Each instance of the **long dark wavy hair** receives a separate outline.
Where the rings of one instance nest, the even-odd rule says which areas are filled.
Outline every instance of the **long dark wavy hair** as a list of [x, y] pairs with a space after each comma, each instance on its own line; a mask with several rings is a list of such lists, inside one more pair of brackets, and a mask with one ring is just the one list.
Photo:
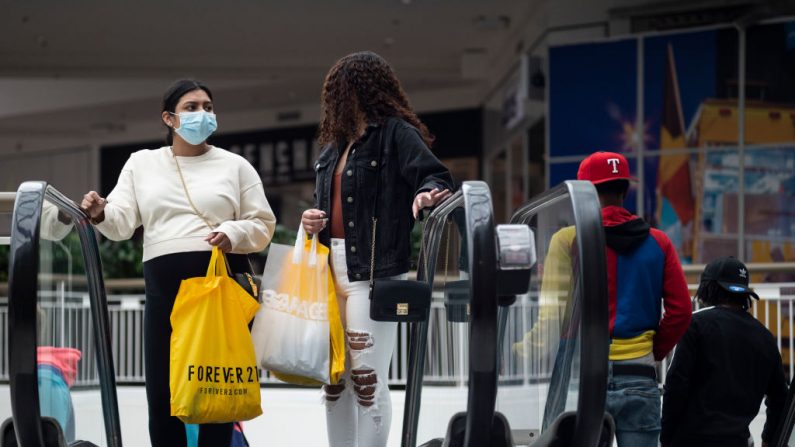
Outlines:
[[400, 117], [418, 129], [425, 143], [430, 147], [435, 139], [419, 119], [411, 107], [404, 91], [393, 70], [383, 58], [374, 52], [364, 51], [348, 55], [337, 61], [329, 71], [324, 82], [321, 98], [321, 120], [317, 139], [321, 145], [343, 141], [354, 141], [357, 137], [357, 112], [364, 114], [367, 122], [382, 125], [389, 117]]

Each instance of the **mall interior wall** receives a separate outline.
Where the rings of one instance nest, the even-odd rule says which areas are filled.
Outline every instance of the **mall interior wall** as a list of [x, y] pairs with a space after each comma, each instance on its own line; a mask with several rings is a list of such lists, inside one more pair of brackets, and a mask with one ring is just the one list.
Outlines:
[[[641, 181], [630, 197], [629, 206], [677, 239], [682, 259], [696, 263], [721, 254], [734, 253], [756, 262], [791, 260], [794, 228], [781, 197], [790, 197], [793, 145], [791, 84], [793, 59], [791, 21], [782, 15], [763, 18], [740, 31], [735, 25], [762, 0], [732, 1], [539, 0], [496, 3], [490, 7], [506, 14], [478, 16], [483, 48], [461, 49], [459, 68], [443, 82], [431, 83], [435, 65], [426, 57], [410, 67], [402, 61], [423, 51], [422, 45], [384, 50], [396, 64], [399, 77], [404, 72], [413, 105], [440, 137], [440, 156], [452, 164], [460, 179], [484, 178], [492, 188], [496, 218], [501, 222], [530, 197], [574, 175], [580, 159], [594, 150], [624, 151]], [[173, 76], [153, 75], [120, 80], [118, 75], [22, 76], [24, 68], [0, 65], [0, 91], [5, 99], [0, 107], [0, 189], [13, 191], [22, 179], [47, 179], [75, 198], [88, 188], [107, 192], [123, 159], [133, 148], [158, 146], [164, 135], [157, 98]], [[217, 142], [245, 155], [258, 168], [277, 208], [289, 202], [292, 209], [280, 216], [289, 226], [311, 195], [311, 174], [305, 168], [317, 152], [310, 136], [319, 119], [319, 90], [326, 67], [315, 67], [313, 59], [292, 59], [312, 72], [313, 80], [273, 105], [256, 106], [249, 83], [265, 82], [262, 90], [277, 96], [279, 87], [255, 78], [256, 69], [241, 72], [241, 78], [230, 82], [231, 71], [215, 81], [220, 127]], [[462, 20], [435, 35], [438, 40], [473, 25]], [[438, 14], [472, 6], [438, 2]], [[462, 118], [461, 125], [433, 123], [432, 117]], [[668, 73], [674, 73], [678, 89], [667, 92]], [[422, 10], [403, 9], [404, 22]], [[669, 185], [689, 185], [683, 195]], [[392, 14], [391, 5], [373, 13]], [[705, 126], [711, 118], [721, 125]]]

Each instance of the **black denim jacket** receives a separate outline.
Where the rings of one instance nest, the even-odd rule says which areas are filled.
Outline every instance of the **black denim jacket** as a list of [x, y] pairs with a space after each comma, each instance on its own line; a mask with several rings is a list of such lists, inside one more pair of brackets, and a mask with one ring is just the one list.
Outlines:
[[[412, 203], [417, 193], [434, 189], [453, 191], [454, 183], [450, 172], [434, 155], [425, 144], [418, 130], [402, 119], [390, 118], [382, 125], [370, 125], [362, 138], [353, 145], [348, 155], [341, 181], [341, 197], [348, 276], [350, 281], [369, 280], [372, 227], [376, 182], [376, 176], [380, 174], [381, 178], [378, 207], [374, 278], [393, 276], [408, 272], [410, 265], [410, 234], [413, 226]], [[334, 171], [344, 142], [324, 147], [315, 165], [316, 174], [315, 207], [331, 215], [331, 190]], [[320, 242], [328, 246], [330, 242], [330, 223], [320, 234]], [[383, 144], [381, 160], [378, 160], [378, 144]]]

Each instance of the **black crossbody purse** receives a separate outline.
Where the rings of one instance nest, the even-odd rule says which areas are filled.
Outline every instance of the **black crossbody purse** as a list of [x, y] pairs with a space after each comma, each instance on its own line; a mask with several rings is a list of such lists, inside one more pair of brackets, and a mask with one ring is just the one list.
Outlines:
[[[377, 225], [377, 217], [380, 188], [383, 144], [383, 134], [387, 132], [387, 125], [381, 132], [378, 151], [378, 164], [372, 222], [369, 292], [370, 304], [370, 318], [375, 321], [404, 322], [428, 321], [431, 301], [431, 288], [428, 283], [421, 281], [385, 279], [374, 279], [375, 256]], [[422, 258], [422, 246], [421, 246], [419, 258]]]

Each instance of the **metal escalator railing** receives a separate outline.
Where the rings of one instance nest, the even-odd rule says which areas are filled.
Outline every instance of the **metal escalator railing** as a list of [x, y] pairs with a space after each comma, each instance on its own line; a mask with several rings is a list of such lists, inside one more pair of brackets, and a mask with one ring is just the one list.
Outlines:
[[[98, 372], [105, 443], [111, 447], [122, 445], [114, 369], [112, 361], [108, 313], [98, 245], [95, 232], [86, 215], [70, 200], [45, 182], [25, 182], [20, 186], [16, 196], [12, 221], [10, 274], [9, 279], [9, 350], [11, 402], [15, 433], [20, 446], [45, 446], [40, 405], [38, 355], [40, 331], [47, 330], [46, 323], [53, 321], [44, 306], [39, 306], [40, 286], [40, 245], [42, 237], [57, 241], [74, 228], [78, 236], [86, 284], [87, 299], [90, 304], [90, 332], [93, 336], [93, 344], [86, 340], [88, 331], [83, 331], [82, 338], [85, 348], [96, 350], [96, 367]], [[61, 341], [66, 337], [62, 328]]]
[[[404, 420], [401, 445], [405, 447], [413, 447], [417, 445], [417, 430], [419, 422], [423, 377], [427, 350], [428, 329], [429, 323], [424, 321], [411, 324], [410, 332], [409, 363], [404, 412]], [[454, 211], [463, 207], [464, 201], [463, 189], [460, 189], [430, 213], [425, 224], [422, 241], [422, 251], [424, 255], [418, 262], [417, 280], [434, 284], [435, 267], [446, 220]]]
[[469, 265], [471, 269], [471, 334], [469, 352], [469, 388], [464, 446], [473, 446], [491, 445], [492, 425], [495, 409], [497, 389], [497, 353], [498, 349], [497, 311], [498, 307], [496, 274], [497, 264], [495, 240], [495, 230], [491, 197], [488, 186], [482, 182], [472, 182], [463, 184], [464, 203], [466, 220], [466, 246], [472, 248], [469, 252]]
[[[423, 242], [424, 257], [421, 261], [418, 271], [418, 279], [433, 284], [435, 268], [445, 223], [455, 214], [458, 231], [463, 233], [461, 244], [467, 258], [461, 262], [469, 271], [469, 308], [471, 313], [468, 319], [454, 320], [468, 324], [469, 334], [468, 359], [477, 361], [468, 361], [467, 397], [466, 412], [457, 413], [450, 422], [446, 439], [433, 441], [428, 445], [437, 445], [442, 441], [445, 445], [466, 446], [492, 445], [492, 427], [495, 414], [497, 363], [497, 259], [493, 213], [490, 191], [486, 182], [472, 181], [463, 184], [460, 190], [431, 213], [424, 229]], [[428, 337], [428, 322], [412, 324], [409, 364], [410, 375], [407, 386], [402, 443], [404, 447], [416, 447], [421, 402], [422, 386]]]
[[785, 447], [795, 445], [795, 433], [793, 433], [793, 425], [795, 425], [795, 388], [791, 381], [785, 403], [785, 407], [772, 440], [768, 445], [771, 447]]
[[[550, 350], [554, 359], [548, 395], [544, 396], [544, 424], [539, 423], [542, 437], [523, 443], [545, 445], [544, 431], [553, 432], [559, 427], [570, 427], [565, 446], [596, 446], [602, 433], [606, 392], [608, 343], [606, 277], [604, 262], [604, 239], [599, 202], [592, 184], [583, 182], [569, 182], [539, 197], [520, 210], [513, 221], [537, 229], [537, 246], [548, 249], [555, 234], [562, 233], [570, 234], [568, 272], [564, 279], [569, 282], [562, 326], [553, 329], [569, 338]], [[425, 227], [422, 244], [425, 255], [420, 261], [418, 278], [432, 284], [445, 222], [452, 216], [456, 217], [466, 257], [462, 262], [469, 274], [470, 317], [431, 323], [443, 324], [454, 321], [468, 323], [468, 347], [457, 354], [466, 356], [469, 369], [466, 412], [459, 412], [451, 419], [445, 439], [438, 438], [425, 444], [429, 446], [451, 446], [508, 445], [513, 441], [508, 420], [496, 410], [498, 394], [498, 376], [504, 351], [499, 348], [505, 332], [508, 304], [514, 300], [498, 298], [498, 264], [490, 192], [484, 182], [466, 182], [457, 193], [431, 213]], [[414, 447], [418, 438], [429, 322], [413, 323], [411, 330], [409, 370], [404, 418], [402, 447]], [[580, 338], [587, 341], [587, 348], [581, 349]], [[438, 428], [438, 415], [426, 414], [435, 420]], [[557, 212], [562, 210], [568, 214], [564, 219]]]
[[[526, 367], [538, 372], [539, 381], [530, 387], [538, 391], [537, 404], [543, 416], [535, 421], [530, 421], [531, 429], [539, 429], [541, 437], [526, 441], [523, 445], [546, 445], [564, 414], [575, 414], [574, 431], [567, 436], [569, 442], [559, 445], [596, 446], [600, 439], [604, 420], [608, 366], [609, 333], [608, 326], [607, 278], [605, 262], [605, 246], [599, 201], [594, 186], [587, 182], [569, 181], [539, 196], [518, 210], [511, 219], [512, 223], [529, 225], [535, 232], [539, 266], [533, 276], [534, 292], [522, 298], [521, 303], [533, 302], [536, 310], [532, 317], [536, 322], [528, 333], [510, 336], [517, 338], [501, 339], [503, 355], [521, 355]], [[518, 414], [509, 419], [514, 429], [527, 426], [529, 416]], [[501, 338], [505, 336], [505, 325], [510, 309], [503, 308], [499, 320]], [[544, 372], [551, 372], [551, 377], [546, 381]]]

